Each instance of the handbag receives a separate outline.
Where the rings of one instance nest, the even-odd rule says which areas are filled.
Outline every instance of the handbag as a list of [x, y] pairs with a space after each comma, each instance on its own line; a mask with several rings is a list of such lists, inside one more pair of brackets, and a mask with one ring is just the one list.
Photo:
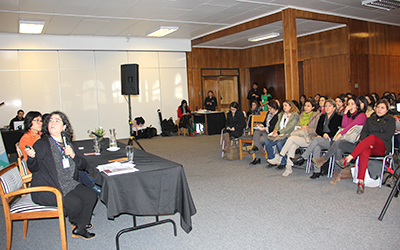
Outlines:
[[292, 136], [296, 136], [305, 138], [306, 142], [309, 143], [310, 143], [311, 140], [310, 139], [308, 131], [303, 129], [297, 129], [299, 130], [295, 130], [289, 135]]
[[[339, 138], [339, 140], [345, 140], [349, 142], [354, 143], [359, 139], [361, 131], [362, 131], [363, 126], [361, 125], [354, 125], [353, 127], [349, 129], [346, 133]], [[343, 129], [339, 130], [342, 131]], [[339, 132], [338, 130], [338, 132], [337, 135]]]

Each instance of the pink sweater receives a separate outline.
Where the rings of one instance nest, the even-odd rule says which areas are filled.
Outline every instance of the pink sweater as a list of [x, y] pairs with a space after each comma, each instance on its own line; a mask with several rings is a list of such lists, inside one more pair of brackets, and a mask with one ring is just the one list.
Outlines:
[[[359, 125], [364, 126], [364, 125], [366, 121], [367, 117], [365, 113], [361, 113], [353, 120], [351, 117], [349, 118], [348, 119], [347, 114], [344, 114], [342, 120], [342, 128], [345, 128], [339, 133], [342, 135], [343, 135], [351, 128], [356, 125]], [[351, 115], [353, 116], [356, 112]]]

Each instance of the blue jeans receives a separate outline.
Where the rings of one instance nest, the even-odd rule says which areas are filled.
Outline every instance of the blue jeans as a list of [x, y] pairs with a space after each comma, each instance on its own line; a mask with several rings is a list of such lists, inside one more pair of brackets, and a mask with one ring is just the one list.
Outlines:
[[[287, 138], [284, 139], [275, 141], [272, 141], [268, 139], [266, 140], [265, 145], [268, 156], [268, 159], [272, 159], [275, 157], [274, 154], [273, 146], [276, 146], [277, 153], [279, 153], [283, 147], [285, 143], [287, 140]], [[286, 156], [284, 156], [281, 161], [281, 165], [286, 165]]]

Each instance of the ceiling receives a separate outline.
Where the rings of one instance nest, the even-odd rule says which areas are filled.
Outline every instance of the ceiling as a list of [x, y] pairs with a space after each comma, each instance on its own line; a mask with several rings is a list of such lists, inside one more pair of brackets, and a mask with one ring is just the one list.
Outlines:
[[[178, 38], [193, 39], [248, 21], [278, 12], [288, 7], [339, 16], [400, 26], [400, 9], [396, 9], [389, 12], [360, 5], [362, 0], [0, 0], [0, 33], [18, 33], [18, 19], [45, 21], [44, 35], [98, 36], [146, 37], [147, 34], [161, 26], [178, 26], [179, 30], [167, 36], [169, 38]], [[265, 42], [252, 43], [248, 42], [249, 38], [273, 32], [282, 33], [282, 21], [273, 23], [217, 39], [205, 42], [196, 47], [234, 48], [241, 49], [265, 44]], [[297, 35], [301, 36], [343, 26], [342, 24], [301, 19], [297, 19]], [[269, 42], [282, 41], [282, 36], [267, 41]]]

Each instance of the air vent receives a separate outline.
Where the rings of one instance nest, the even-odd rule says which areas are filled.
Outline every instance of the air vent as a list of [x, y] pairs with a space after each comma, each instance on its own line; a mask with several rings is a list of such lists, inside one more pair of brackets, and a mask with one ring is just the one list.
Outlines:
[[362, 5], [385, 10], [389, 11], [393, 9], [398, 8], [400, 7], [400, 1], [398, 0], [365, 0], [367, 1], [362, 1]]

